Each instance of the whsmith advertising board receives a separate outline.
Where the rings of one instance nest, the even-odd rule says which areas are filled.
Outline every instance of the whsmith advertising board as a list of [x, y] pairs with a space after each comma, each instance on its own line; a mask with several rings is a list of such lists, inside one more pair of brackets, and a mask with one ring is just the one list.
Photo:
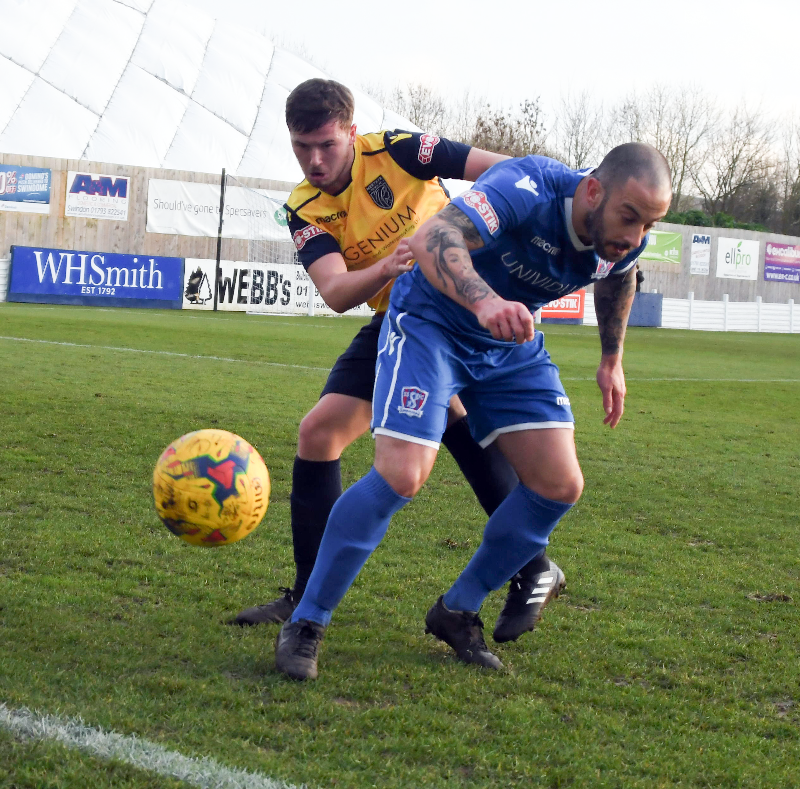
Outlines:
[[183, 258], [148, 256], [55, 249], [12, 245], [11, 250], [11, 265], [8, 301], [23, 302], [126, 307], [139, 307], [180, 309], [182, 305], [183, 285]]

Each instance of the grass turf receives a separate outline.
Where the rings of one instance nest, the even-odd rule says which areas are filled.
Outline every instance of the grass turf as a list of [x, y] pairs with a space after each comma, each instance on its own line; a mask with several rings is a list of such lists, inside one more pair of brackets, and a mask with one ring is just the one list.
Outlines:
[[[599, 393], [593, 380], [600, 349], [594, 328], [545, 325], [548, 348], [559, 365], [576, 414], [578, 451], [586, 478], [585, 496], [555, 531], [550, 552], [567, 574], [568, 591], [549, 607], [538, 630], [496, 650], [508, 670], [492, 674], [456, 663], [448, 648], [423, 633], [424, 612], [450, 583], [478, 544], [484, 518], [446, 451], [418, 500], [401, 512], [337, 613], [322, 648], [319, 681], [299, 686], [273, 672], [273, 628], [234, 629], [223, 624], [238, 608], [272, 599], [293, 578], [288, 502], [297, 423], [319, 394], [327, 369], [358, 328], [359, 321], [2, 304], [0, 313], [0, 621], [0, 701], [143, 737], [184, 753], [314, 787], [672, 787], [793, 787], [800, 757], [800, 690], [796, 674], [800, 572], [796, 555], [800, 371], [799, 337], [630, 329], [625, 352], [629, 391], [623, 423], [613, 432], [603, 426]], [[264, 524], [244, 542], [218, 551], [190, 548], [169, 534], [156, 520], [149, 491], [152, 467], [162, 448], [184, 432], [214, 425], [242, 434], [262, 452], [273, 477], [273, 496]], [[0, 734], [0, 788], [52, 786], [174, 786], [175, 781], [100, 762], [53, 745], [25, 743]], [[342, 467], [346, 485], [367, 471], [373, 446], [366, 436], [348, 450]], [[488, 633], [503, 602], [499, 591], [483, 608]]]

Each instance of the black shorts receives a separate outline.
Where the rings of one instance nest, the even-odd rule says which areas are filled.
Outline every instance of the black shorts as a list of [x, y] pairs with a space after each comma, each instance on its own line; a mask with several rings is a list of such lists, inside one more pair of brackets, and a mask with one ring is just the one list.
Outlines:
[[385, 312], [375, 314], [370, 322], [361, 328], [343, 354], [339, 356], [329, 375], [320, 397], [331, 393], [347, 395], [372, 402], [379, 335]]

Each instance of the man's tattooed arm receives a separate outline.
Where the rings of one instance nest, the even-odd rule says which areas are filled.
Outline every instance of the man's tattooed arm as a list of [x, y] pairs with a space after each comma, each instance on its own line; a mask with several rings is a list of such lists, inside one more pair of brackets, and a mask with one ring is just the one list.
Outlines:
[[427, 281], [436, 289], [473, 314], [480, 324], [496, 339], [519, 344], [533, 339], [535, 332], [533, 317], [528, 307], [524, 303], [504, 299], [479, 276], [472, 263], [470, 251], [483, 247], [483, 242], [473, 223], [456, 207], [449, 205], [436, 215], [426, 221], [409, 242], [409, 247]]
[[619, 354], [622, 350], [628, 320], [635, 293], [635, 266], [621, 278], [612, 276], [596, 281], [594, 291], [594, 302], [601, 342], [602, 353], [612, 355]]
[[484, 244], [473, 223], [458, 209], [448, 204], [429, 224], [425, 231], [425, 248], [432, 256], [432, 271], [441, 287], [442, 291], [459, 301], [459, 296], [468, 304], [472, 305], [479, 301], [496, 295], [493, 291], [474, 269], [469, 253], [471, 249], [478, 249]]

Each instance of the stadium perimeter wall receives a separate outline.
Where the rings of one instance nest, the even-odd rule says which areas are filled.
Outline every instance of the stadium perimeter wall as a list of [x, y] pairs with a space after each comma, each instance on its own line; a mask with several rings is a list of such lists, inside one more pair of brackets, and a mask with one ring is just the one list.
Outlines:
[[[655, 230], [682, 234], [680, 263], [652, 261], [640, 258], [639, 266], [645, 277], [641, 290], [649, 292], [655, 290], [666, 298], [687, 299], [690, 291], [696, 300], [721, 301], [726, 294], [731, 302], [755, 302], [759, 295], [764, 302], [787, 303], [789, 299], [800, 300], [800, 283], [764, 281], [764, 270], [767, 242], [796, 246], [800, 244], [800, 238], [773, 233], [765, 233], [736, 229], [700, 227], [667, 223], [656, 223]], [[716, 277], [716, 264], [720, 238], [759, 241], [759, 252], [757, 278], [753, 280], [722, 278]], [[695, 235], [711, 236], [709, 275], [691, 275], [692, 241]]]
[[[51, 180], [49, 213], [42, 214], [0, 210], [0, 258], [9, 258], [12, 245], [98, 252], [192, 258], [216, 258], [217, 237], [187, 236], [146, 232], [148, 183], [152, 179], [160, 179], [219, 185], [221, 174], [213, 174], [93, 162], [82, 160], [49, 158], [0, 153], [0, 164], [51, 169]], [[68, 171], [101, 173], [112, 177], [123, 176], [129, 177], [128, 221], [65, 216]], [[238, 178], [243, 185], [258, 189], [289, 191], [296, 185], [280, 181], [255, 178]], [[224, 239], [224, 256], [230, 259], [248, 260], [248, 241]]]
[[[94, 252], [115, 253], [212, 260], [216, 257], [217, 237], [153, 233], [147, 232], [148, 186], [151, 179], [218, 185], [221, 176], [214, 174], [55, 158], [0, 154], [0, 164], [51, 169], [50, 203], [48, 213], [29, 213], [0, 210], [0, 259], [9, 258], [11, 245]], [[763, 302], [787, 304], [791, 298], [800, 302], [800, 283], [767, 281], [763, 278], [767, 242], [800, 246], [800, 238], [776, 234], [724, 228], [711, 228], [658, 223], [655, 228], [661, 232], [680, 234], [680, 261], [659, 261], [640, 259], [640, 267], [646, 277], [641, 290], [662, 294], [665, 299], [688, 299], [690, 292], [697, 301], [722, 302], [725, 297], [731, 302], [756, 302], [759, 296]], [[128, 221], [65, 216], [68, 171], [101, 173], [112, 177], [127, 176], [129, 180]], [[719, 278], [715, 275], [720, 238], [737, 239], [759, 242], [756, 279]], [[710, 258], [707, 275], [692, 274], [692, 240], [698, 235], [710, 237]], [[245, 261], [249, 259], [249, 241], [226, 238], [223, 242], [223, 259]], [[257, 189], [290, 191], [295, 185], [271, 179], [240, 178], [241, 184]], [[0, 298], [5, 298], [6, 282], [0, 282]]]

